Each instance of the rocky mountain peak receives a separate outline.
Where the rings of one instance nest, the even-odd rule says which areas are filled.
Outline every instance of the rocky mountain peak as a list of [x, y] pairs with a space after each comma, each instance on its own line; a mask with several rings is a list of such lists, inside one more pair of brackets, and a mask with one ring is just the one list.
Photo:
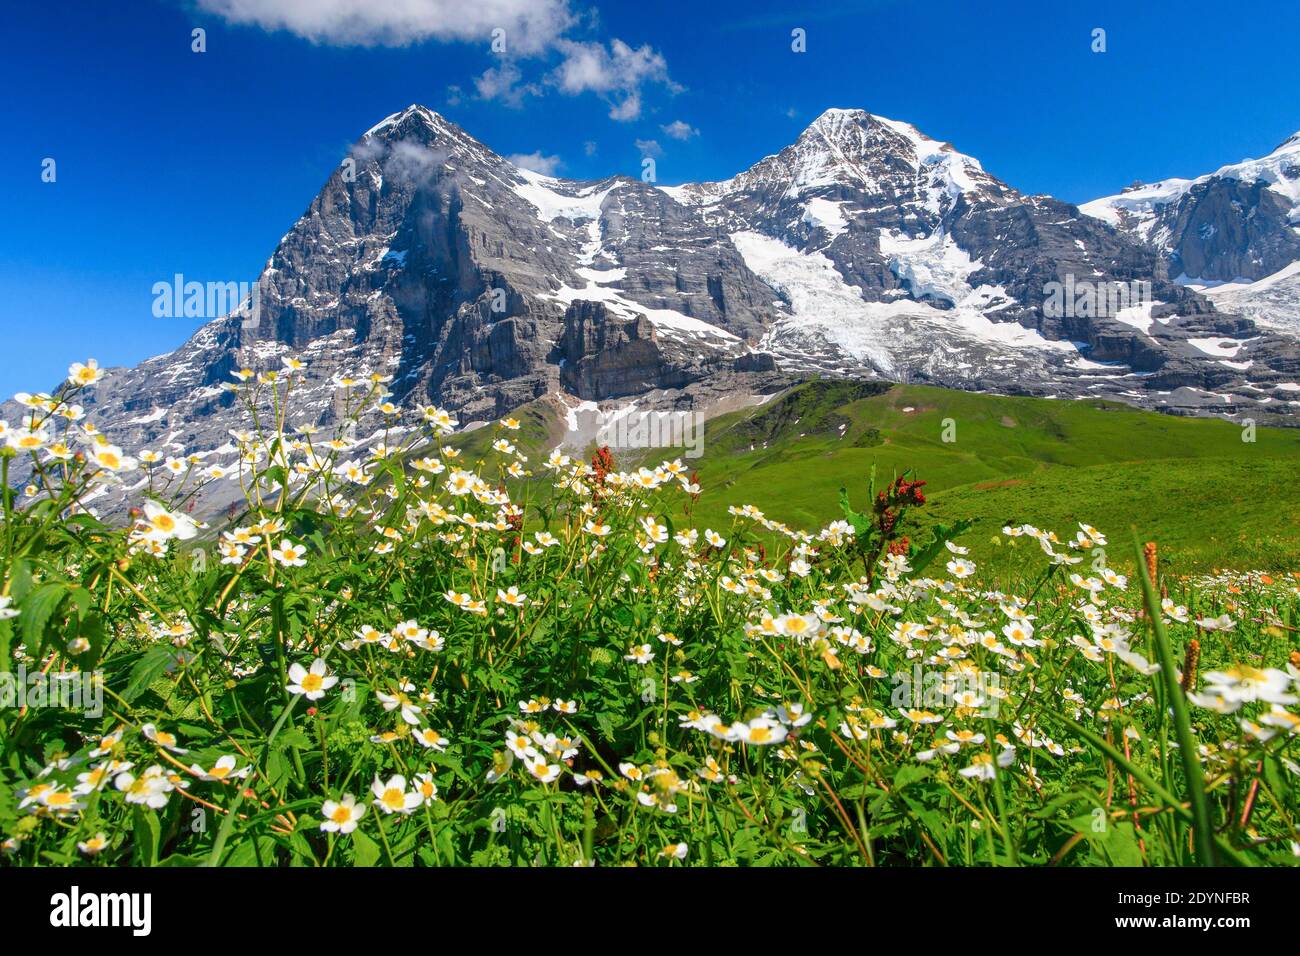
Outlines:
[[833, 109], [824, 111], [786, 149], [765, 158], [723, 186], [727, 192], [783, 187], [786, 196], [856, 193], [899, 196], [904, 201], [915, 198], [939, 212], [941, 193], [952, 197], [989, 188], [998, 193], [1007, 188], [986, 175], [978, 161], [955, 150], [950, 144], [932, 139], [909, 124], [877, 116], [861, 109]]
[[352, 160], [368, 164], [375, 160], [381, 167], [393, 166], [398, 176], [436, 166], [445, 174], [455, 174], [457, 169], [452, 157], [495, 168], [510, 165], [501, 157], [458, 125], [435, 111], [415, 103], [401, 111], [391, 114], [365, 132], [352, 149]]
[[933, 139], [910, 124], [874, 115], [864, 110], [832, 108], [825, 111], [808, 126], [795, 143], [823, 143], [847, 160], [870, 158], [884, 152], [907, 160], [915, 165], [945, 153], [959, 156], [967, 163], [979, 168], [978, 160], [958, 153], [951, 144]]
[[435, 134], [442, 130], [453, 131], [456, 136], [468, 136], [461, 128], [433, 110], [420, 104], [412, 104], [405, 109], [389, 115], [366, 131], [363, 135], [363, 139], [379, 136], [388, 139], [399, 139], [414, 135], [422, 128]]
[[884, 127], [873, 115], [862, 109], [831, 108], [826, 110], [810, 123], [796, 140], [796, 145], [807, 143], [815, 147], [822, 146], [849, 156], [858, 155], [868, 151], [878, 143]]

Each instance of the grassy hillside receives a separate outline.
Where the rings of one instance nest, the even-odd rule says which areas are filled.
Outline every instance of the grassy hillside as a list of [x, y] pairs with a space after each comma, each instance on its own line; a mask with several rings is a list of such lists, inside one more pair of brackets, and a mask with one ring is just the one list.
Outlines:
[[[794, 526], [812, 527], [839, 516], [838, 489], [847, 487], [855, 504], [865, 504], [867, 478], [874, 466], [881, 480], [909, 468], [927, 482], [929, 520], [967, 517], [977, 522], [964, 538], [986, 559], [1002, 560], [993, 538], [1004, 524], [1028, 521], [1066, 533], [1085, 520], [1127, 543], [1129, 526], [1136, 526], [1143, 537], [1159, 540], [1176, 568], [1190, 570], [1227, 566], [1285, 569], [1300, 567], [1300, 496], [1294, 484], [1300, 473], [1300, 430], [1259, 428], [1252, 442], [1245, 442], [1241, 425], [1220, 420], [1182, 419], [1101, 401], [1061, 401], [987, 395], [922, 386], [812, 381], [761, 407], [730, 413], [708, 422], [703, 457], [687, 462], [698, 471], [704, 492], [695, 510], [700, 522], [727, 525], [727, 506], [745, 501]], [[668, 449], [620, 456], [620, 466], [672, 456]]]

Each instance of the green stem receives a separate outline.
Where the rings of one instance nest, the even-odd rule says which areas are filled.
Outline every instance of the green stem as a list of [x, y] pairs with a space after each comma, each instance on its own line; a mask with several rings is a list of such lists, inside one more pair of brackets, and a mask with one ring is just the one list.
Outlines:
[[1143, 557], [1142, 551], [1135, 534], [1134, 543], [1137, 565], [1148, 615], [1152, 627], [1169, 705], [1172, 710], [1179, 751], [1190, 801], [1195, 830], [1196, 864], [1203, 866], [1215, 866], [1214, 833], [1196, 741], [1192, 734], [1186, 698], [1178, 679], [1176, 663], [1162, 617], [1160, 603]]

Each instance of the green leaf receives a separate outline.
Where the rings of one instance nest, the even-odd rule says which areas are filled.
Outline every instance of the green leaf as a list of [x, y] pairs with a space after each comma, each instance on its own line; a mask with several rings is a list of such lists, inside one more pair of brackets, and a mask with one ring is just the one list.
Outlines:
[[380, 858], [381, 850], [379, 845], [362, 831], [358, 829], [353, 832], [352, 837], [355, 852], [354, 865], [361, 867], [374, 867]]
[[292, 746], [310, 750], [314, 742], [302, 731], [294, 727], [286, 727], [281, 733], [275, 743], [277, 749], [283, 750]]
[[938, 524], [934, 526], [930, 540], [918, 550], [915, 550], [909, 558], [914, 574], [919, 575], [945, 550], [945, 542], [954, 539], [972, 526], [973, 522], [966, 519], [959, 519], [951, 524]]
[[141, 807], [136, 807], [134, 826], [134, 858], [136, 866], [157, 866], [161, 830], [157, 812]]
[[88, 650], [75, 658], [79, 666], [85, 669], [91, 668], [99, 659], [103, 651], [106, 635], [102, 616], [96, 611], [92, 611], [88, 614], [83, 614], [78, 631], [78, 635], [86, 639], [90, 645]]
[[136, 663], [132, 669], [125, 689], [121, 692], [121, 697], [128, 702], [133, 701], [146, 690], [162, 675], [174, 658], [174, 652], [170, 647], [157, 646], [149, 649]]
[[247, 837], [241, 842], [235, 845], [222, 863], [226, 867], [247, 867], [272, 865], [275, 861], [276, 842], [268, 837]]
[[30, 563], [25, 560], [19, 560], [14, 562], [10, 569], [9, 578], [11, 584], [10, 595], [15, 601], [21, 603], [32, 588], [32, 577]]
[[267, 754], [266, 765], [266, 772], [268, 781], [271, 787], [277, 789], [281, 788], [287, 780], [290, 773], [291, 767], [282, 750], [274, 749]]
[[932, 776], [932, 771], [927, 767], [915, 764], [904, 765], [895, 775], [893, 780], [895, 790], [900, 790], [914, 783]]
[[1108, 821], [1104, 829], [1099, 831], [1095, 827], [1093, 815], [1089, 815], [1070, 819], [1070, 826], [1085, 837], [1099, 862], [1109, 866], [1126, 867], [1136, 867], [1144, 865], [1140, 847], [1133, 823], [1126, 821]]
[[36, 588], [25, 601], [19, 618], [23, 640], [30, 653], [42, 649], [48, 624], [62, 602], [68, 595], [68, 586], [63, 582], [49, 582]]
[[856, 534], [861, 535], [871, 527], [870, 521], [863, 515], [854, 510], [850, 504], [846, 488], [840, 487], [839, 504], [845, 520], [853, 527]]
[[0, 620], [0, 674], [7, 673], [11, 670], [12, 662], [11, 651], [13, 627], [10, 619]]

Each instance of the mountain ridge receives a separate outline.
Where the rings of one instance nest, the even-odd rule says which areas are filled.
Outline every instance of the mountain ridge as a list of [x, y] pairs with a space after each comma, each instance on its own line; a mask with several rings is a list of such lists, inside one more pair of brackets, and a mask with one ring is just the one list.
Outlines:
[[1171, 178], [1130, 187], [1118, 194], [1083, 204], [1079, 209], [1124, 231], [1160, 254], [1177, 281], [1204, 294], [1223, 311], [1239, 313], [1265, 328], [1300, 335], [1300, 281], [1295, 264], [1300, 261], [1300, 132], [1296, 132], [1263, 157], [1232, 163], [1192, 179]]
[[[127, 446], [158, 445], [167, 452], [222, 445], [236, 415], [227, 386], [232, 372], [300, 358], [297, 425], [324, 425], [339, 415], [338, 376], [385, 375], [398, 408], [437, 402], [468, 420], [487, 420], [549, 393], [598, 403], [633, 398], [645, 406], [708, 411], [744, 396], [766, 395], [813, 375], [922, 382], [977, 391], [1110, 399], [1181, 414], [1215, 414], [1292, 422], [1300, 403], [1287, 387], [1300, 380], [1300, 352], [1294, 340], [1217, 309], [1203, 292], [1173, 281], [1160, 251], [1052, 196], [1027, 196], [986, 172], [978, 161], [904, 123], [859, 110], [827, 109], [789, 145], [722, 182], [665, 186], [621, 175], [579, 182], [522, 170], [439, 113], [415, 103], [367, 129], [277, 245], [257, 281], [257, 311], [213, 318], [179, 348], [129, 369], [114, 369], [85, 401], [106, 435]], [[1112, 310], [1054, 308], [1053, 286], [1146, 285], [1150, 299]]]

